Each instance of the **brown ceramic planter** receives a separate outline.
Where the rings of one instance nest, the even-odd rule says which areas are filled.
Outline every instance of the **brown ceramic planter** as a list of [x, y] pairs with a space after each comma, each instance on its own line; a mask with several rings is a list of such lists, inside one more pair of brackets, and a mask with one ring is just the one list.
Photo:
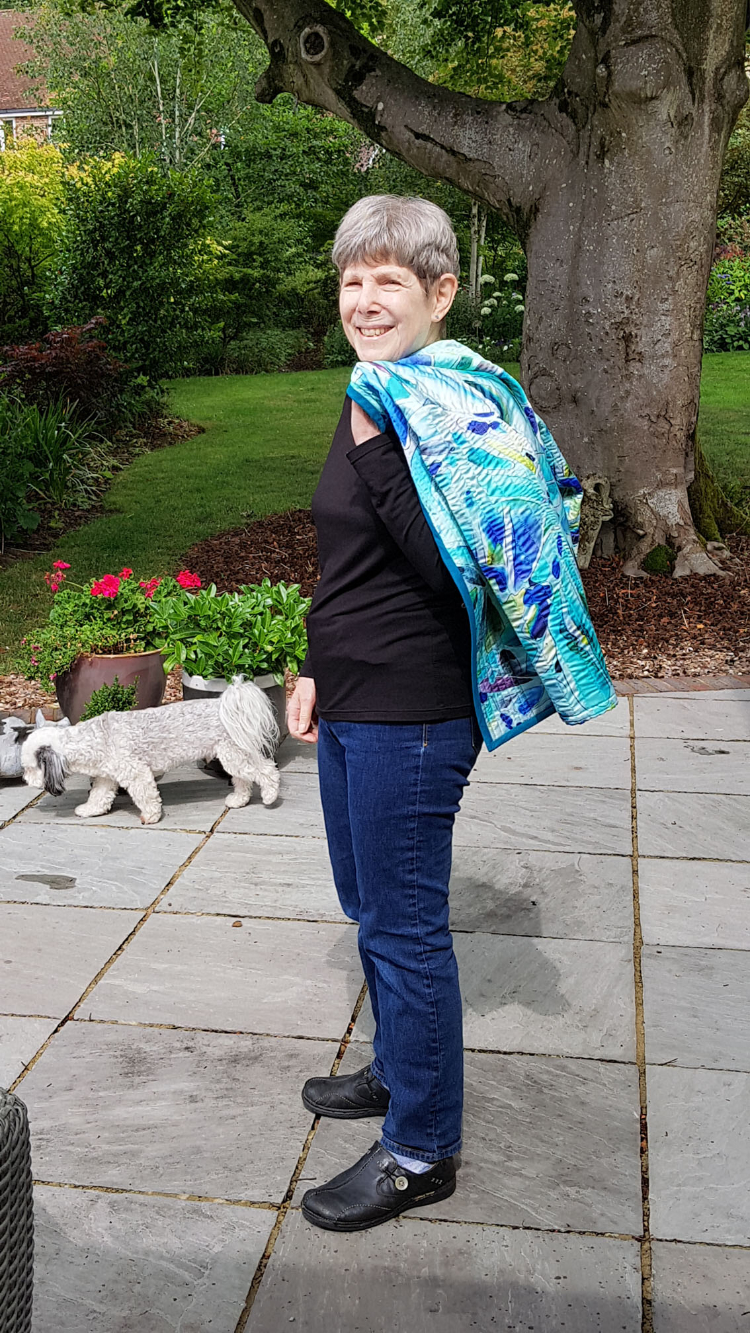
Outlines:
[[64, 715], [74, 724], [79, 721], [92, 694], [103, 685], [111, 685], [117, 676], [120, 685], [126, 687], [136, 683], [136, 709], [143, 709], [160, 705], [166, 685], [163, 656], [158, 650], [134, 654], [97, 654], [80, 656], [68, 671], [59, 675], [55, 682], [57, 697]]

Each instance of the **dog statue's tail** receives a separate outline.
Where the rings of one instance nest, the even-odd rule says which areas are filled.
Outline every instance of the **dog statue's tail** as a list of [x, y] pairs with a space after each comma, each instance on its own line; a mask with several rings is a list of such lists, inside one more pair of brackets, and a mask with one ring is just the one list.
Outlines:
[[248, 751], [259, 750], [271, 758], [279, 744], [279, 728], [274, 709], [266, 694], [255, 684], [243, 681], [241, 677], [235, 677], [232, 683], [221, 696], [219, 707], [219, 719], [233, 741], [242, 749]]

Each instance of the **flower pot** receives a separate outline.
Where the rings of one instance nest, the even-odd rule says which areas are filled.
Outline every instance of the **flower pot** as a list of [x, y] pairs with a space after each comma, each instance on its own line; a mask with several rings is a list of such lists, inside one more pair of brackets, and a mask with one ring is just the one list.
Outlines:
[[128, 654], [96, 654], [79, 656], [68, 671], [59, 674], [55, 683], [57, 697], [63, 713], [73, 725], [79, 721], [92, 694], [104, 685], [112, 685], [116, 677], [123, 688], [136, 683], [136, 710], [158, 706], [163, 698], [166, 682], [163, 654], [158, 651]]
[[[183, 699], [194, 700], [217, 698], [226, 690], [231, 682], [220, 678], [205, 679], [199, 676], [192, 676], [183, 669], [182, 679]], [[278, 685], [271, 673], [249, 679], [266, 693], [274, 709], [279, 724], [280, 742], [288, 733], [286, 718], [286, 692], [283, 685]]]

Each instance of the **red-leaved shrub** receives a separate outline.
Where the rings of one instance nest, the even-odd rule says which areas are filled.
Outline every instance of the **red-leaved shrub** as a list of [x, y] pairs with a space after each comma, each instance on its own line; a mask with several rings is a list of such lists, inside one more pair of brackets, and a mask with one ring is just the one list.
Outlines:
[[0, 364], [0, 389], [20, 394], [26, 400], [44, 407], [60, 400], [76, 403], [81, 415], [108, 418], [117, 415], [118, 402], [126, 388], [125, 366], [109, 354], [102, 334], [107, 322], [101, 317], [95, 317], [85, 324], [47, 333], [41, 342], [4, 347]]

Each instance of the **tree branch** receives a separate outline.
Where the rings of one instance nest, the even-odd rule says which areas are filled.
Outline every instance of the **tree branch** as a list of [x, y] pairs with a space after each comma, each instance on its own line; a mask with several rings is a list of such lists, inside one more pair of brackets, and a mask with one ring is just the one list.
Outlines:
[[427, 82], [363, 37], [352, 23], [322, 0], [233, 0], [239, 12], [247, 19], [268, 47], [271, 63], [255, 89], [259, 102], [270, 102], [282, 92], [292, 93], [303, 102], [325, 109], [357, 126], [367, 136], [425, 174], [447, 180], [496, 209], [521, 230], [555, 164], [568, 158], [571, 148], [572, 124], [557, 111], [554, 103], [521, 102], [506, 104], [476, 99]]

